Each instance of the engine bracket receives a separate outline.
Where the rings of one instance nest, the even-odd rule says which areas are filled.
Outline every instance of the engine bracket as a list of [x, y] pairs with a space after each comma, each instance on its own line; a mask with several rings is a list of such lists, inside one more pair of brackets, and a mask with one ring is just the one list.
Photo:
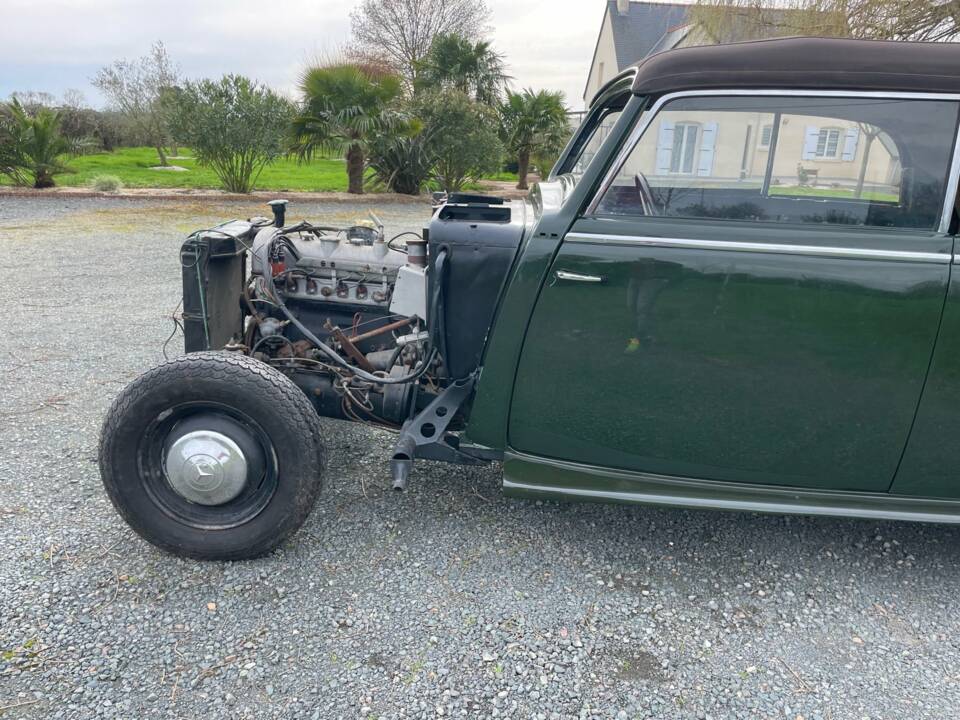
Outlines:
[[475, 373], [465, 378], [455, 381], [440, 393], [430, 404], [414, 417], [403, 424], [390, 462], [393, 488], [401, 491], [406, 488], [413, 461], [417, 456], [466, 464], [483, 464], [483, 460], [460, 451], [456, 439], [446, 431], [457, 412], [472, 392], [476, 379]]

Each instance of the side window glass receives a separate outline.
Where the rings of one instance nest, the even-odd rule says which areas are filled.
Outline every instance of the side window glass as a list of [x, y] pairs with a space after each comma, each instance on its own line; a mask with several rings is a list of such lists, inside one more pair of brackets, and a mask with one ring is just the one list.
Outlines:
[[604, 112], [596, 124], [574, 161], [567, 163], [569, 169], [564, 171], [576, 174], [582, 174], [612, 130], [622, 111], [618, 109], [611, 109]]
[[780, 120], [778, 144], [770, 191], [773, 195], [784, 197], [829, 198], [900, 205], [903, 187], [903, 177], [899, 150], [895, 141], [887, 132], [870, 123], [826, 117], [783, 114]]
[[836, 224], [935, 229], [939, 222], [958, 117], [957, 103], [950, 101], [845, 98], [753, 97], [707, 97], [678, 99], [665, 105], [647, 126], [597, 205], [596, 214], [651, 215], [774, 222]]

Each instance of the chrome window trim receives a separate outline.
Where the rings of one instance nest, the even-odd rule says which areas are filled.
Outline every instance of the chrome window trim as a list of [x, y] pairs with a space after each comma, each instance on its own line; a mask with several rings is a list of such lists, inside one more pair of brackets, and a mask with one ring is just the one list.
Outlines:
[[[873, 91], [813, 91], [768, 89], [746, 90], [718, 90], [682, 91], [663, 95], [649, 108], [642, 111], [641, 117], [626, 139], [623, 146], [608, 170], [594, 196], [587, 207], [586, 215], [594, 214], [603, 196], [612, 184], [638, 141], [665, 104], [678, 99], [693, 97], [827, 97], [869, 99], [944, 100], [960, 101], [960, 94], [940, 93], [913, 93], [905, 92], [889, 93]], [[957, 134], [955, 137], [945, 195], [937, 230], [944, 235], [948, 232], [958, 189], [960, 169], [960, 145]], [[647, 114], [646, 119], [642, 117], [643, 112]]]
[[738, 252], [747, 252], [794, 255], [829, 258], [842, 258], [940, 264], [949, 264], [952, 258], [950, 253], [940, 253], [842, 247], [732, 241], [726, 241], [638, 236], [626, 236], [596, 233], [572, 232], [567, 234], [566, 240], [573, 243], [619, 245]]

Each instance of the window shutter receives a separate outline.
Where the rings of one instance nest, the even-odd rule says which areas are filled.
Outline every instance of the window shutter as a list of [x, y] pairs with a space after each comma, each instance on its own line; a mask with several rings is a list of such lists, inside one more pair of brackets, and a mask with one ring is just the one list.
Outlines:
[[859, 136], [859, 128], [847, 128], [846, 133], [842, 156], [843, 161], [850, 161], [854, 160], [856, 155]]
[[701, 177], [708, 177], [712, 175], [716, 143], [718, 131], [718, 123], [713, 122], [703, 124], [700, 152], [697, 175]]
[[761, 131], [760, 146], [763, 148], [769, 148], [772, 141], [773, 129], [773, 124], [762, 125]]
[[675, 122], [663, 119], [660, 125], [656, 156], [656, 174], [668, 174], [670, 170], [672, 153], [674, 140]]
[[816, 158], [816, 153], [820, 132], [819, 127], [813, 126], [806, 126], [804, 147], [802, 157], [803, 160], [812, 160]]

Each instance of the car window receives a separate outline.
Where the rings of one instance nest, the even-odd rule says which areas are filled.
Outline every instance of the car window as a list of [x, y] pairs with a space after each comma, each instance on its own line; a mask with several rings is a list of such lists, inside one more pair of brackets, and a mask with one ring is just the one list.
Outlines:
[[568, 172], [576, 174], [582, 174], [606, 139], [623, 110], [606, 110], [589, 135], [589, 139], [585, 142], [576, 158], [570, 163]]
[[951, 101], [860, 98], [767, 97], [688, 97], [669, 102], [653, 117], [597, 204], [596, 214], [667, 216], [777, 222], [857, 225], [936, 229], [941, 213], [958, 116], [957, 103]]
[[606, 97], [592, 106], [575, 132], [573, 140], [563, 156], [559, 160], [553, 172], [557, 175], [572, 173], [578, 175], [583, 173], [609, 135], [620, 116], [626, 104], [632, 96], [628, 84], [622, 90]]

